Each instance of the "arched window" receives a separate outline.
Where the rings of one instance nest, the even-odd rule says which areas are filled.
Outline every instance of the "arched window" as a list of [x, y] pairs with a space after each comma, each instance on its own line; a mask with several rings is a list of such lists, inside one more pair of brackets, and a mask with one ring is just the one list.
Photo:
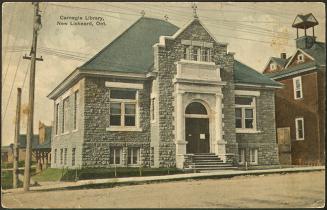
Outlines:
[[188, 105], [185, 111], [185, 114], [194, 114], [207, 115], [207, 111], [206, 109], [201, 103], [197, 102], [192, 102], [192, 103]]

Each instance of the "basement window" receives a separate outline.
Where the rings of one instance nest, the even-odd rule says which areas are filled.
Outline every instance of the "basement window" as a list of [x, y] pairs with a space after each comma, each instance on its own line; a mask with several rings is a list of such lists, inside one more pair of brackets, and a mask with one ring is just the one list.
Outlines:
[[138, 165], [140, 160], [140, 149], [138, 148], [128, 148], [128, 165]]
[[250, 151], [250, 164], [256, 165], [257, 163], [258, 165], [258, 149], [251, 148]]
[[122, 161], [122, 148], [116, 147], [112, 147], [114, 148], [110, 148], [110, 164], [115, 165], [120, 165], [122, 164], [121, 159]]

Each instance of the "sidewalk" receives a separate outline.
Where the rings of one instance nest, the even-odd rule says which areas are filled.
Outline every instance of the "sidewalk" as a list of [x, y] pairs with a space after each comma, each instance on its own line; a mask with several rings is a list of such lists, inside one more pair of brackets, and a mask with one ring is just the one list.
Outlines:
[[[251, 175], [258, 175], [267, 174], [282, 173], [305, 172], [325, 170], [325, 166], [314, 166], [312, 167], [305, 167], [287, 168], [277, 169], [255, 170], [242, 171], [238, 170], [220, 170], [202, 173], [193, 173], [172, 175], [158, 176], [136, 177], [116, 178], [102, 179], [86, 180], [82, 180], [75, 182], [54, 182], [51, 184], [40, 186], [30, 187], [30, 191], [41, 191], [54, 190], [76, 188], [83, 187], [87, 187], [99, 185], [129, 184], [140, 183], [145, 183], [163, 181], [168, 181], [188, 179], [218, 178], [228, 178], [236, 176]], [[23, 189], [14, 189], [2, 190], [3, 193], [16, 193], [23, 192]]]

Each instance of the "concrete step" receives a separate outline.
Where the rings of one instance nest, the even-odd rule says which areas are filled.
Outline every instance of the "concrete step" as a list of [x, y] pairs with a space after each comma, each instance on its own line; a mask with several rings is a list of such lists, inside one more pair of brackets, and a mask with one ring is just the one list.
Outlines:
[[236, 167], [206, 167], [208, 168], [202, 167], [204, 168], [189, 168], [189, 170], [197, 170], [201, 172], [204, 171], [220, 170], [235, 170], [238, 168]]
[[190, 166], [195, 168], [210, 167], [231, 167], [234, 165], [223, 163], [225, 164], [218, 164], [214, 165], [210, 164], [191, 164]]

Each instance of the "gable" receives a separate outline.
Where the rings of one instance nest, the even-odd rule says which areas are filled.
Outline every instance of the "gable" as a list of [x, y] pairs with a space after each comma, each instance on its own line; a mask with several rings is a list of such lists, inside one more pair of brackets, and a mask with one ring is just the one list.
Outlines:
[[193, 21], [180, 31], [176, 37], [178, 39], [192, 40], [199, 41], [211, 42], [212, 43], [216, 42], [216, 41], [212, 35], [210, 33], [203, 25], [198, 19], [194, 19]]
[[294, 25], [296, 25], [304, 21], [298, 16], [297, 16], [294, 21], [293, 24]]
[[314, 60], [313, 58], [304, 52], [300, 50], [298, 50], [293, 56], [287, 65], [286, 68], [288, 68], [298, 65], [304, 64]]

